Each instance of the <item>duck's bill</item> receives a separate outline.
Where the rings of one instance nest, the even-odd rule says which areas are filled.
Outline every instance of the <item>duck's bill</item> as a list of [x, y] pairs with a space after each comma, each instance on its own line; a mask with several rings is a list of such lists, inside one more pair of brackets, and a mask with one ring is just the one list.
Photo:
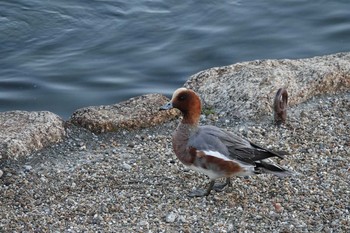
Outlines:
[[166, 105], [161, 106], [159, 110], [168, 110], [173, 108], [173, 106], [172, 102], [169, 102], [165, 104]]

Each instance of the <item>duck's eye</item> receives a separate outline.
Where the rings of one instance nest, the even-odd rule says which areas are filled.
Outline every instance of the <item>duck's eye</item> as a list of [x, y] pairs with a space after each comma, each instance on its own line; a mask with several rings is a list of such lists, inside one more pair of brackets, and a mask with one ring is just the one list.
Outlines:
[[180, 101], [182, 101], [186, 99], [186, 96], [184, 95], [180, 95], [179, 98]]

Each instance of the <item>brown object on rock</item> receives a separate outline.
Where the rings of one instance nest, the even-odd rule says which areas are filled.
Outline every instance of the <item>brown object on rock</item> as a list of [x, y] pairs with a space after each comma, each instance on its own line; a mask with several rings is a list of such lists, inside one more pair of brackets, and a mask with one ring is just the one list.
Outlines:
[[277, 92], [274, 99], [274, 103], [273, 107], [274, 111], [274, 120], [275, 124], [280, 125], [283, 123], [283, 124], [286, 122], [287, 114], [288, 95], [287, 90], [284, 88], [280, 88]]
[[345, 92], [350, 90], [350, 52], [303, 59], [293, 60], [286, 59], [276, 60], [260, 60], [238, 63], [229, 66], [217, 67], [202, 71], [194, 75], [185, 83], [185, 87], [189, 88], [197, 92], [205, 102], [203, 108], [211, 108], [222, 115], [237, 117], [244, 119], [255, 120], [261, 120], [266, 117], [270, 117], [273, 111], [271, 107], [271, 99], [275, 97], [275, 92], [278, 88], [283, 87], [287, 89], [289, 94], [288, 105], [291, 106], [302, 103], [317, 95], [340, 93]]
[[179, 115], [178, 111], [174, 110], [166, 112], [164, 111], [160, 112], [158, 108], [169, 100], [166, 97], [160, 94], [149, 94], [147, 95], [139, 96], [114, 105], [96, 106], [87, 107], [76, 110], [71, 117], [69, 121], [76, 125], [83, 127], [95, 133], [111, 132], [116, 131], [119, 129], [132, 129], [148, 127], [163, 123]]

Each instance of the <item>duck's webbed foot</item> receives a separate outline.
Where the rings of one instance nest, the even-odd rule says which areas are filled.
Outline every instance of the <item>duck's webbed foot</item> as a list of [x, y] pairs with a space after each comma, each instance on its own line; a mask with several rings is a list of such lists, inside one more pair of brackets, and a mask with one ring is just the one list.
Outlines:
[[198, 189], [194, 190], [190, 193], [187, 195], [190, 197], [199, 197], [208, 196], [213, 188], [215, 183], [215, 181], [213, 180], [211, 180], [208, 187], [206, 188], [208, 189]]
[[208, 196], [213, 189], [218, 192], [222, 192], [225, 187], [227, 186], [231, 186], [232, 183], [231, 182], [230, 178], [226, 178], [226, 181], [223, 183], [219, 183], [215, 184], [215, 180], [211, 180], [207, 188], [208, 189], [198, 189], [194, 190], [190, 193], [187, 195], [190, 197], [199, 197]]
[[222, 192], [225, 187], [227, 186], [231, 186], [232, 184], [230, 178], [228, 177], [224, 183], [220, 183], [214, 184], [213, 189], [218, 192]]

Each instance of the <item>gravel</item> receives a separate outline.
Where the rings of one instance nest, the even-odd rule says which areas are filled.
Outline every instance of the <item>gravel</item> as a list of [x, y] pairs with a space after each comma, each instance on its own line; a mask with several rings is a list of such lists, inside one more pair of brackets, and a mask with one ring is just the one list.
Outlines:
[[273, 126], [273, 116], [267, 117], [258, 122], [249, 122], [225, 117], [225, 112], [200, 117], [202, 124], [212, 124], [223, 127], [240, 134], [259, 144], [272, 149], [288, 151], [291, 155], [282, 161], [275, 161], [296, 172], [294, 176], [282, 179], [269, 175], [262, 175], [246, 178], [232, 178], [233, 186], [220, 193], [212, 192], [210, 196], [201, 198], [190, 198], [186, 195], [195, 187], [206, 185], [208, 181], [205, 176], [184, 168], [175, 157], [171, 144], [171, 133], [177, 125], [178, 119], [155, 127], [131, 131], [126, 130], [98, 135], [74, 126], [68, 126], [67, 139], [63, 142], [32, 154], [25, 159], [0, 164], [0, 232], [350, 232], [350, 115], [350, 92], [329, 96], [316, 97], [306, 102], [288, 109], [287, 124], [281, 127]]

